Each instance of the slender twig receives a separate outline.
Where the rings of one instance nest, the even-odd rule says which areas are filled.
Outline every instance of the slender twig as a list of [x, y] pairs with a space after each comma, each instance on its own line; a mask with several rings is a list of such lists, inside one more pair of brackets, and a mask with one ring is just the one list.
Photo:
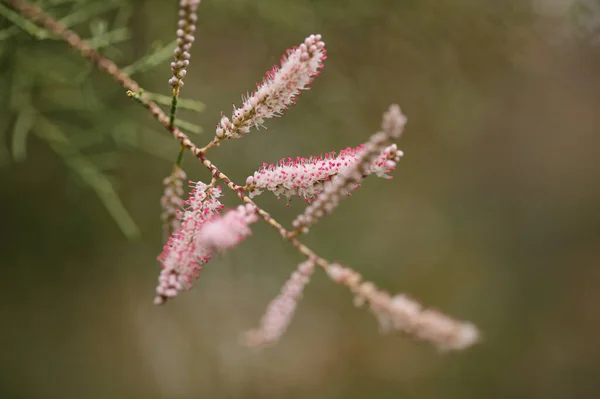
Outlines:
[[172, 128], [175, 124], [175, 118], [177, 107], [177, 103], [179, 90], [177, 89], [173, 89], [173, 93], [170, 110], [169, 119], [169, 127], [171, 127]]

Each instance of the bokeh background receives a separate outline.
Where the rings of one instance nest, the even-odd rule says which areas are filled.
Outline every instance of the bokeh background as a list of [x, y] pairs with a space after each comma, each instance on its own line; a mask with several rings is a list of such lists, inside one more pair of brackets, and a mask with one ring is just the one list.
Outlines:
[[[462, 353], [443, 353], [399, 335], [380, 335], [375, 318], [365, 309], [355, 309], [350, 293], [316, 272], [287, 333], [278, 345], [258, 352], [238, 345], [239, 334], [257, 325], [264, 309], [302, 258], [268, 226], [258, 222], [252, 237], [235, 250], [209, 262], [193, 290], [160, 308], [152, 305], [162, 241], [159, 197], [178, 150], [176, 142], [108, 77], [95, 70], [61, 42], [20, 21], [5, 2], [0, 3], [0, 234], [0, 398], [596, 398], [600, 397], [600, 185], [600, 35], [600, 8], [596, 1], [458, 0], [329, 0], [205, 0], [200, 7], [197, 36], [182, 97], [203, 102], [203, 112], [180, 111], [179, 116], [205, 130], [192, 138], [199, 144], [208, 142], [221, 111], [229, 112], [286, 50], [311, 33], [322, 33], [329, 53], [322, 73], [287, 114], [241, 140], [229, 141], [211, 154], [214, 162], [239, 183], [262, 163], [290, 156], [309, 156], [360, 144], [378, 128], [382, 113], [390, 103], [400, 103], [409, 121], [399, 145], [405, 153], [391, 181], [371, 178], [303, 240], [325, 258], [346, 262], [388, 291], [406, 293], [457, 318], [474, 321], [484, 334], [481, 343]], [[172, 42], [177, 19], [177, 1], [91, 1], [47, 0], [40, 3], [124, 67], [144, 58], [134, 76], [148, 91], [170, 94], [168, 58], [149, 66], [147, 58]], [[289, 223], [305, 205], [294, 199], [290, 207], [267, 192], [256, 200], [282, 222]], [[208, 173], [188, 155], [183, 164], [190, 178], [208, 180]], [[229, 193], [225, 204], [234, 206], [237, 200]]]

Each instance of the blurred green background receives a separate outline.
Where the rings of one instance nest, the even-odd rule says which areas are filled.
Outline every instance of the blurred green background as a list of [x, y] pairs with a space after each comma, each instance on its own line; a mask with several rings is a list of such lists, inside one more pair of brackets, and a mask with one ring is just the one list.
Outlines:
[[[198, 144], [208, 143], [221, 111], [229, 112], [285, 51], [311, 33], [322, 33], [329, 54], [322, 73], [284, 117], [267, 123], [269, 129], [227, 143], [210, 154], [214, 162], [239, 183], [263, 162], [275, 162], [282, 157], [314, 155], [359, 144], [378, 128], [382, 113], [390, 103], [399, 102], [409, 121], [399, 145], [405, 153], [391, 181], [371, 178], [303, 240], [322, 256], [347, 263], [388, 291], [409, 293], [423, 303], [480, 326], [483, 342], [465, 352], [444, 354], [399, 335], [379, 335], [376, 319], [367, 310], [353, 308], [351, 294], [316, 272], [287, 334], [278, 345], [259, 352], [238, 345], [239, 333], [256, 326], [266, 306], [302, 258], [266, 224], [256, 224], [254, 235], [237, 249], [208, 263], [194, 289], [162, 307], [152, 306], [162, 240], [160, 214], [161, 180], [170, 172], [178, 144], [108, 77], [94, 69], [64, 44], [27, 25], [17, 28], [9, 6], [1, 2], [0, 39], [0, 247], [2, 270], [0, 297], [0, 398], [600, 398], [600, 186], [600, 44], [596, 35], [600, 14], [593, 1], [509, 0], [336, 0], [206, 0], [200, 6], [197, 36], [182, 96], [206, 104], [202, 112], [181, 111], [178, 115], [205, 130], [192, 138]], [[174, 39], [178, 1], [91, 1], [45, 0], [42, 4], [123, 67], [159, 50]], [[133, 75], [148, 90], [169, 95], [169, 59]], [[267, 192], [256, 200], [285, 224], [304, 208], [303, 200], [293, 200], [290, 209]], [[190, 178], [208, 180], [207, 171], [188, 154], [183, 165]], [[226, 205], [234, 206], [237, 200], [227, 191]]]

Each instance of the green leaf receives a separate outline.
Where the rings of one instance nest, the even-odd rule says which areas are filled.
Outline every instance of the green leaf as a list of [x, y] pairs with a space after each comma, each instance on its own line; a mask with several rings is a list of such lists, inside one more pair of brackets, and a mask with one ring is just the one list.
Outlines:
[[179, 143], [171, 137], [150, 129], [145, 129], [138, 136], [135, 146], [138, 150], [143, 151], [151, 155], [169, 162], [172, 163], [174, 159], [174, 154], [177, 154], [180, 148]]
[[88, 44], [95, 50], [115, 44], [121, 42], [125, 41], [131, 37], [129, 30], [126, 28], [119, 28], [109, 32], [100, 33], [87, 40]]
[[176, 126], [189, 132], [196, 134], [200, 134], [203, 130], [201, 126], [185, 121], [180, 119], [176, 119], [175, 122], [175, 126]]
[[[177, 103], [177, 109], [185, 109], [197, 112], [202, 112], [205, 108], [204, 103], [195, 100], [178, 98]], [[172, 98], [173, 97], [157, 93], [146, 92], [145, 93], [152, 101], [162, 105], [171, 106]]]
[[36, 25], [16, 12], [8, 8], [4, 5], [0, 3], [0, 15], [4, 17], [20, 28], [24, 31], [31, 35], [40, 39], [46, 38], [48, 36], [48, 32], [44, 29], [40, 28]]
[[0, 167], [2, 167], [10, 163], [10, 157], [9, 150], [8, 150], [5, 145], [6, 141], [7, 125], [9, 124], [1, 124], [0, 127]]
[[122, 69], [123, 72], [128, 75], [132, 75], [136, 73], [144, 72], [153, 68], [156, 66], [161, 64], [171, 58], [174, 50], [177, 44], [176, 40], [175, 40], [164, 46], [157, 49], [151, 53], [141, 58], [132, 64]]
[[84, 182], [95, 191], [97, 195], [124, 235], [130, 239], [138, 238], [140, 234], [139, 229], [124, 206], [114, 189], [109, 178], [99, 171], [97, 167], [78, 151], [78, 150], [68, 139], [59, 128], [50, 121], [38, 114], [34, 128], [35, 134], [47, 143], [58, 155], [62, 157], [66, 165], [72, 169], [80, 178]]
[[27, 139], [35, 121], [35, 113], [33, 108], [29, 105], [24, 105], [19, 112], [16, 120], [12, 138], [12, 153], [13, 159], [17, 162], [21, 162], [25, 160], [26, 156], [26, 147]]
[[81, 7], [76, 9], [76, 10], [58, 21], [68, 27], [71, 27], [77, 24], [84, 22], [113, 9], [119, 6], [121, 2], [117, 0], [106, 0], [102, 1], [93, 1], [84, 3]]
[[98, 153], [94, 154], [90, 154], [86, 156], [98, 169], [103, 170], [112, 170], [116, 169], [119, 165], [119, 158], [117, 152], [111, 151], [112, 152]]
[[133, 7], [128, 3], [124, 3], [119, 9], [113, 23], [113, 28], [117, 29], [127, 27], [130, 19], [133, 14]]

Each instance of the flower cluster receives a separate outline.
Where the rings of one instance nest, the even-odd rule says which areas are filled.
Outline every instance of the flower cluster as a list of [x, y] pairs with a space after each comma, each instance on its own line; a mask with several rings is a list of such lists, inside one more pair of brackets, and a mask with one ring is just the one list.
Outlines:
[[293, 316], [298, 303], [302, 296], [304, 288], [309, 281], [315, 267], [313, 260], [307, 260], [299, 265], [281, 289], [281, 293], [268, 305], [267, 310], [261, 321], [258, 329], [247, 332], [244, 336], [244, 343], [249, 346], [262, 346], [276, 342], [283, 335]]
[[441, 349], [448, 350], [458, 350], [467, 348], [477, 341], [479, 334], [477, 328], [470, 323], [457, 321], [435, 310], [422, 308], [420, 304], [404, 295], [391, 296], [387, 293], [378, 289], [373, 283], [363, 281], [361, 275], [355, 271], [337, 264], [331, 264], [325, 269], [328, 275], [335, 282], [347, 286], [355, 296], [355, 302], [358, 307], [367, 301], [372, 312], [377, 316], [384, 331], [395, 329], [406, 333], [418, 339], [432, 342]]
[[225, 139], [238, 138], [250, 132], [250, 128], [262, 126], [265, 119], [273, 118], [281, 115], [290, 105], [294, 104], [296, 96], [310, 84], [319, 71], [326, 57], [325, 44], [321, 39], [321, 35], [310, 35], [299, 47], [287, 51], [287, 56], [282, 56], [281, 67], [275, 67], [267, 73], [265, 78], [253, 93], [245, 98], [241, 107], [234, 110], [231, 120], [223, 115], [217, 126], [216, 135], [217, 139]]
[[190, 51], [195, 38], [194, 34], [196, 29], [197, 15], [197, 10], [201, 0], [180, 0], [179, 17], [177, 35], [177, 46], [173, 52], [174, 60], [171, 64], [171, 68], [173, 75], [169, 81], [174, 90], [178, 90], [184, 84], [183, 80], [187, 72], [186, 68], [188, 67], [190, 58]]
[[178, 212], [182, 207], [184, 202], [183, 197], [183, 183], [186, 178], [185, 172], [180, 167], [175, 167], [171, 175], [163, 180], [164, 190], [163, 196], [161, 198], [161, 206], [163, 211], [161, 215], [163, 226], [165, 239], [169, 237], [172, 233], [178, 229], [180, 225], [180, 221], [178, 217]]
[[198, 233], [204, 225], [224, 207], [218, 199], [221, 195], [220, 187], [214, 187], [198, 182], [190, 193], [189, 197], [185, 204], [186, 208], [184, 212], [179, 213], [181, 223], [179, 228], [171, 235], [158, 258], [162, 265], [162, 270], [159, 277], [159, 283], [156, 290], [157, 295], [154, 302], [161, 305], [169, 298], [176, 296], [181, 290], [191, 287], [192, 280], [198, 277], [198, 273], [204, 264], [210, 260], [212, 254], [198, 238]]
[[[247, 178], [245, 188], [251, 198], [262, 193], [263, 189], [272, 192], [278, 196], [282, 195], [289, 199], [293, 196], [299, 196], [309, 201], [323, 191], [324, 187], [356, 165], [365, 149], [364, 144], [354, 148], [347, 148], [340, 151], [339, 156], [333, 151], [322, 156], [306, 158], [284, 158], [275, 165], [269, 165], [265, 164], [251, 176]], [[393, 144], [384, 149], [364, 170], [365, 176], [372, 174], [384, 178], [391, 178], [388, 173], [393, 170], [403, 153]], [[358, 188], [358, 183], [349, 188], [353, 189]], [[350, 190], [344, 193], [349, 194]]]
[[380, 159], [381, 154], [393, 140], [399, 138], [404, 128], [406, 119], [399, 106], [394, 104], [384, 114], [382, 124], [382, 130], [372, 136], [365, 145], [365, 147], [351, 167], [346, 168], [339, 178], [332, 181], [330, 185], [326, 186], [317, 199], [306, 208], [304, 213], [296, 217], [292, 224], [297, 232], [307, 232], [309, 226], [313, 224], [325, 215], [330, 213], [337, 207], [342, 196], [362, 181], [365, 176], [368, 175], [372, 167], [373, 163]]
[[158, 259], [163, 265], [156, 291], [155, 304], [162, 304], [169, 298], [176, 296], [180, 291], [191, 287], [193, 279], [198, 278], [198, 273], [211, 258], [213, 253], [226, 250], [232, 248], [252, 234], [249, 225], [258, 220], [255, 206], [251, 204], [241, 205], [234, 209], [228, 211], [223, 215], [218, 214], [224, 207], [218, 199], [221, 194], [220, 188], [209, 186], [201, 182], [197, 182], [186, 203], [187, 208], [182, 216], [181, 225], [177, 231], [172, 234]]

